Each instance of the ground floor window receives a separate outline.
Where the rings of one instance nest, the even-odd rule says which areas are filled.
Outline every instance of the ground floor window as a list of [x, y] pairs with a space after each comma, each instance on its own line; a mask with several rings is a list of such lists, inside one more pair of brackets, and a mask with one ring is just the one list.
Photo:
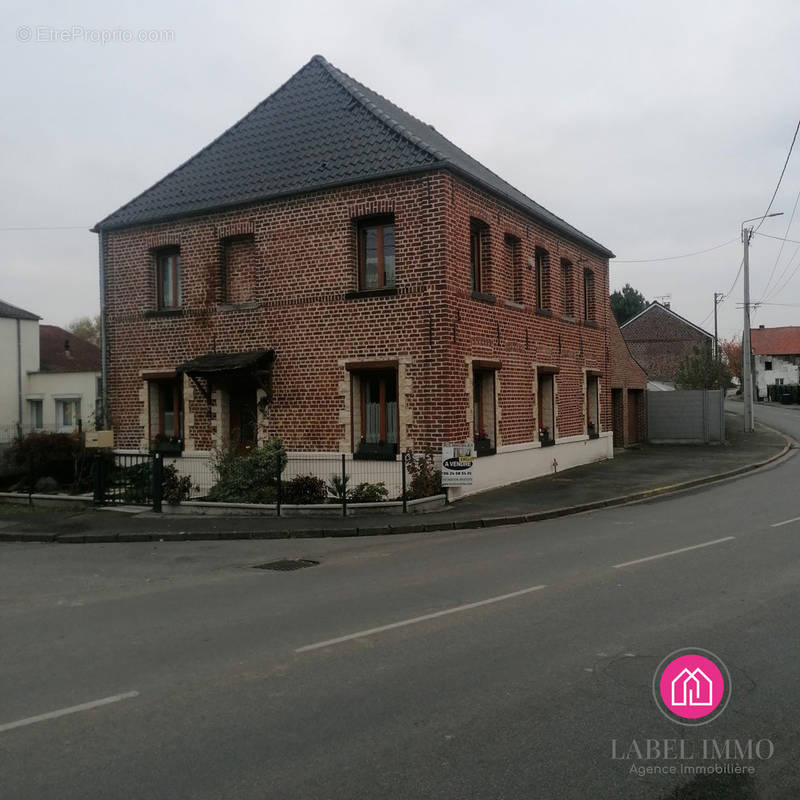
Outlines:
[[477, 456], [495, 454], [496, 450], [496, 420], [495, 397], [495, 370], [475, 367], [473, 371], [473, 433], [476, 452]]
[[355, 371], [351, 373], [353, 405], [353, 443], [354, 454], [360, 458], [371, 458], [394, 457], [398, 450], [399, 434], [397, 369]]
[[555, 443], [555, 374], [539, 371], [537, 377], [537, 411], [538, 439], [542, 445], [549, 445]]
[[36, 431], [42, 430], [43, 426], [43, 402], [40, 398], [33, 400], [28, 400], [29, 417], [31, 430]]
[[599, 380], [597, 376], [587, 375], [586, 380], [586, 426], [588, 437], [598, 437], [600, 432], [599, 413]]
[[56, 428], [61, 432], [71, 432], [81, 426], [81, 403], [80, 398], [62, 398], [56, 400]]
[[175, 378], [149, 382], [149, 405], [150, 437], [151, 447], [158, 449], [169, 449], [178, 451], [182, 450], [183, 434], [183, 408], [181, 386], [180, 380]]

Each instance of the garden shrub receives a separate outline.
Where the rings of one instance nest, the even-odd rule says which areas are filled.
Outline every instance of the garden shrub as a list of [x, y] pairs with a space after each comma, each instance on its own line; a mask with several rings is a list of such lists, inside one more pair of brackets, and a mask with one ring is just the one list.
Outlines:
[[218, 476], [217, 482], [210, 491], [206, 499], [219, 502], [264, 503], [276, 502], [276, 479], [279, 471], [283, 471], [287, 462], [286, 452], [279, 437], [272, 437], [265, 444], [240, 453], [230, 450], [219, 451], [214, 458], [214, 467]]
[[441, 471], [435, 467], [433, 451], [427, 448], [421, 455], [415, 456], [411, 449], [408, 449], [406, 456], [407, 471], [411, 478], [410, 483], [407, 488], [407, 499], [417, 499], [442, 493], [441, 476]]
[[86, 451], [82, 435], [78, 434], [35, 432], [15, 439], [6, 456], [19, 474], [24, 476], [18, 488], [24, 491], [32, 491], [39, 478], [50, 477], [74, 493], [91, 489], [91, 460]]
[[348, 497], [349, 502], [356, 503], [381, 502], [386, 500], [388, 496], [388, 490], [383, 482], [375, 483], [362, 482], [352, 489]]
[[189, 499], [193, 488], [192, 482], [190, 476], [180, 476], [175, 465], [168, 464], [163, 466], [163, 490], [162, 494], [164, 502], [175, 505]]
[[318, 504], [325, 503], [327, 499], [327, 486], [323, 479], [310, 475], [299, 475], [282, 485], [282, 499], [285, 504]]

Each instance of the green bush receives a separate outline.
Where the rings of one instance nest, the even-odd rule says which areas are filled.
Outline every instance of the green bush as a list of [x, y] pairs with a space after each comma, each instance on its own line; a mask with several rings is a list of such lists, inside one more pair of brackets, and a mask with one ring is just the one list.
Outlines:
[[193, 488], [190, 476], [180, 476], [175, 466], [171, 464], [163, 466], [163, 499], [166, 503], [175, 505], [189, 499]]
[[350, 491], [348, 487], [350, 480], [350, 475], [331, 474], [327, 489], [332, 498], [331, 502], [342, 502], [342, 500], [350, 497]]
[[283, 471], [287, 462], [287, 455], [279, 437], [273, 437], [264, 444], [240, 454], [230, 450], [217, 452], [213, 464], [219, 479], [207, 496], [207, 500], [219, 502], [272, 503], [276, 498], [276, 479], [279, 471]]
[[282, 491], [282, 501], [289, 504], [318, 504], [325, 503], [327, 499], [327, 487], [323, 479], [310, 475], [300, 475], [283, 484]]
[[61, 433], [40, 432], [30, 433], [14, 440], [6, 456], [17, 473], [24, 476], [19, 488], [25, 491], [32, 491], [38, 479], [44, 477], [51, 477], [74, 493], [91, 489], [91, 460], [86, 451], [82, 435]]
[[356, 503], [381, 502], [386, 500], [388, 496], [388, 490], [383, 482], [375, 483], [362, 482], [349, 492], [349, 502]]
[[433, 451], [428, 448], [416, 458], [410, 448], [406, 455], [407, 470], [412, 479], [407, 489], [408, 499], [417, 499], [442, 493], [441, 476], [441, 470], [435, 468]]

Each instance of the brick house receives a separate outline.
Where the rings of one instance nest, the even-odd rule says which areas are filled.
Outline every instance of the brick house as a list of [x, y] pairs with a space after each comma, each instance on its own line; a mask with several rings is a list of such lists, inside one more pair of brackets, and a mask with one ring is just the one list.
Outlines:
[[316, 56], [281, 87], [225, 133], [169, 175], [98, 224], [108, 399], [116, 443], [126, 449], [147, 449], [155, 439], [178, 441], [185, 458], [279, 434], [290, 452], [346, 453], [355, 459], [394, 458], [401, 451], [473, 440], [479, 452], [472, 492], [551, 471], [554, 459], [562, 468], [612, 455], [610, 353], [623, 360], [619, 381], [636, 380], [628, 352], [614, 346], [616, 326], [608, 303], [608, 250], [506, 183], [428, 126]]
[[674, 389], [676, 377], [684, 360], [696, 353], [713, 346], [713, 335], [674, 312], [669, 306], [653, 301], [640, 313], [619, 327], [632, 356], [645, 371], [648, 381], [648, 389]]
[[769, 328], [762, 325], [751, 330], [751, 345], [754, 381], [758, 399], [766, 399], [768, 386], [797, 386], [800, 382], [800, 326], [789, 326]]

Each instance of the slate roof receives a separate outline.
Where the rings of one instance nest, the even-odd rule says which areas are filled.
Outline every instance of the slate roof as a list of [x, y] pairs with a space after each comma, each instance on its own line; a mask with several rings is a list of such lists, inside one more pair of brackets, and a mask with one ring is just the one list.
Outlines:
[[319, 54], [241, 120], [166, 177], [97, 224], [94, 230], [106, 230], [177, 218], [306, 191], [445, 167], [517, 206], [565, 236], [606, 257], [614, 257], [609, 250], [523, 194], [433, 129], [330, 64]]
[[771, 328], [759, 328], [751, 329], [751, 351], [756, 355], [800, 355], [800, 326], [786, 326]]
[[38, 315], [15, 306], [0, 299], [0, 318], [8, 318], [26, 320], [37, 320], [41, 319]]
[[[101, 352], [97, 346], [77, 336], [73, 333], [53, 325], [39, 325], [40, 349], [40, 371], [52, 373], [101, 372]], [[69, 349], [66, 348], [65, 343], [69, 343]]]

